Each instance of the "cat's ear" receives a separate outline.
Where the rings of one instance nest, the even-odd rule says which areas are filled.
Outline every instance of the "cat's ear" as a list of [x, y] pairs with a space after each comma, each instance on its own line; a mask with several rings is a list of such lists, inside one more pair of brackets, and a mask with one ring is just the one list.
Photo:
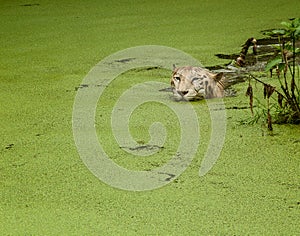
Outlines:
[[176, 66], [177, 65], [173, 64], [173, 72], [177, 71], [176, 70]]
[[215, 74], [214, 79], [217, 83], [218, 82], [222, 79], [224, 74], [222, 73], [224, 72], [220, 72], [220, 73]]

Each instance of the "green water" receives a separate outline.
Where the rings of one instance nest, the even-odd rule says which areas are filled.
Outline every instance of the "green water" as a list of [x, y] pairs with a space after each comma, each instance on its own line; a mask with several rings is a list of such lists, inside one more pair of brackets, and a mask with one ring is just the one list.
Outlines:
[[[233, 53], [239, 51], [242, 43], [251, 36], [260, 37], [259, 30], [278, 27], [280, 22], [292, 17], [299, 17], [300, 1], [214, 1], [122, 1], [47, 1], [27, 2], [17, 1], [0, 1], [1, 36], [0, 77], [0, 157], [0, 226], [2, 235], [298, 235], [300, 214], [300, 127], [292, 125], [274, 125], [274, 135], [270, 136], [260, 124], [249, 126], [238, 125], [240, 120], [251, 116], [250, 111], [243, 109], [226, 109], [226, 132], [225, 141], [220, 157], [207, 175], [199, 177], [199, 168], [210, 139], [211, 125], [208, 108], [205, 101], [192, 103], [199, 120], [200, 134], [200, 144], [191, 163], [179, 178], [164, 187], [150, 191], [133, 192], [113, 188], [99, 180], [86, 168], [77, 151], [72, 132], [72, 113], [76, 90], [88, 72], [103, 58], [122, 49], [142, 45], [163, 45], [181, 50], [193, 56], [206, 66], [224, 63], [213, 55], [219, 53]], [[133, 157], [125, 152], [115, 141], [110, 124], [110, 115], [118, 96], [135, 83], [144, 82], [148, 80], [169, 83], [171, 71], [158, 69], [127, 72], [106, 88], [99, 102], [95, 124], [99, 141], [115, 162], [129, 169], [138, 170], [149, 170], [167, 162], [176, 152], [180, 134], [179, 123], [172, 111], [162, 104], [145, 103], [132, 114], [129, 128], [132, 135], [141, 145], [147, 144], [150, 138], [148, 131], [150, 125], [158, 119], [165, 125], [168, 135], [163, 148], [153, 157]], [[248, 101], [245, 97], [246, 84], [235, 87], [238, 97], [224, 99], [226, 107], [247, 106]]]

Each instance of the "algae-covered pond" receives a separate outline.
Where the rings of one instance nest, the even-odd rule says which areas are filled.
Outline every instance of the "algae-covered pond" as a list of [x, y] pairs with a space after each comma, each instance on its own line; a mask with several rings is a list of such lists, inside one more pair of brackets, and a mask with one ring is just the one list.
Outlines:
[[[0, 219], [1, 235], [298, 235], [300, 214], [300, 125], [274, 125], [273, 136], [260, 123], [252, 125], [242, 125], [240, 121], [251, 117], [251, 112], [246, 108], [249, 102], [245, 95], [247, 85], [242, 83], [234, 86], [237, 97], [227, 97], [220, 101], [224, 105], [220, 117], [215, 116], [214, 123], [211, 118], [212, 110], [206, 101], [188, 102], [173, 102], [168, 89], [172, 65], [168, 68], [160, 68], [152, 65], [133, 69], [119, 75], [109, 84], [86, 84], [84, 79], [97, 63], [111, 55], [125, 49], [147, 45], [155, 45], [174, 49], [192, 56], [204, 66], [212, 66], [225, 62], [213, 55], [220, 53], [229, 54], [239, 52], [241, 45], [250, 37], [261, 37], [260, 30], [280, 27], [279, 22], [299, 16], [300, 1], [205, 1], [42, 1], [0, 1], [1, 36], [0, 79]], [[93, 135], [112, 161], [130, 172], [139, 171], [149, 172], [166, 164], [175, 156], [175, 161], [168, 170], [183, 171], [179, 176], [167, 171], [158, 173], [161, 177], [158, 183], [165, 181], [159, 188], [134, 190], [132, 181], [140, 182], [138, 178], [119, 180], [129, 188], [114, 187], [94, 175], [86, 165], [98, 163], [101, 168], [103, 163], [81, 158], [82, 150], [91, 158], [96, 152], [90, 148], [89, 134]], [[90, 120], [91, 114], [82, 112], [89, 108], [84, 91], [103, 91], [95, 107], [95, 118], [87, 128], [75, 119], [77, 114]], [[212, 151], [219, 150], [220, 154], [211, 169], [203, 176], [199, 176], [199, 169], [210, 145]], [[127, 66], [138, 57], [123, 57], [114, 62]], [[122, 113], [129, 111], [128, 127], [121, 131]], [[130, 133], [135, 142], [121, 135], [122, 144], [113, 131]], [[118, 173], [102, 168], [109, 180], [118, 177]], [[79, 112], [74, 112], [78, 94], [82, 94]], [[222, 124], [220, 136], [212, 131], [217, 124]], [[136, 107], [132, 105], [134, 99], [148, 100]], [[187, 162], [181, 162], [185, 152], [193, 154]], [[78, 124], [82, 137], [73, 137]], [[254, 86], [254, 93], [259, 94], [261, 89]], [[78, 143], [87, 144], [78, 151]], [[143, 84], [146, 92], [135, 86]], [[181, 143], [184, 151], [177, 151]], [[146, 152], [154, 152], [146, 157]]]

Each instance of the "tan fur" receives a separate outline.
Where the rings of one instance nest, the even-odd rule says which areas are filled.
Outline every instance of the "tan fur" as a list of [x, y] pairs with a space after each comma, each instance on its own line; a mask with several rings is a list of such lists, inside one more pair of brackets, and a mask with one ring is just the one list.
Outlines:
[[171, 85], [173, 89], [173, 92], [175, 100], [184, 100], [188, 101], [195, 100], [211, 98], [219, 98], [224, 96], [225, 82], [226, 80], [222, 73], [215, 74], [207, 70], [200, 67], [192, 67], [188, 66], [186, 67], [182, 67], [174, 68], [173, 73], [171, 80]]

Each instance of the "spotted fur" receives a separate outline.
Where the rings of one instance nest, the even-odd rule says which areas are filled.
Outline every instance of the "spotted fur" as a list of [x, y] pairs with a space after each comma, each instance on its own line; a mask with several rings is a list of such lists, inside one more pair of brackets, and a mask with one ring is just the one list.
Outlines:
[[171, 80], [171, 85], [173, 89], [173, 93], [175, 100], [185, 100], [187, 101], [214, 98], [219, 98], [224, 96], [224, 90], [226, 86], [226, 80], [222, 73], [215, 74], [207, 70], [200, 67], [193, 67], [188, 66], [182, 67], [174, 68], [173, 73]]

